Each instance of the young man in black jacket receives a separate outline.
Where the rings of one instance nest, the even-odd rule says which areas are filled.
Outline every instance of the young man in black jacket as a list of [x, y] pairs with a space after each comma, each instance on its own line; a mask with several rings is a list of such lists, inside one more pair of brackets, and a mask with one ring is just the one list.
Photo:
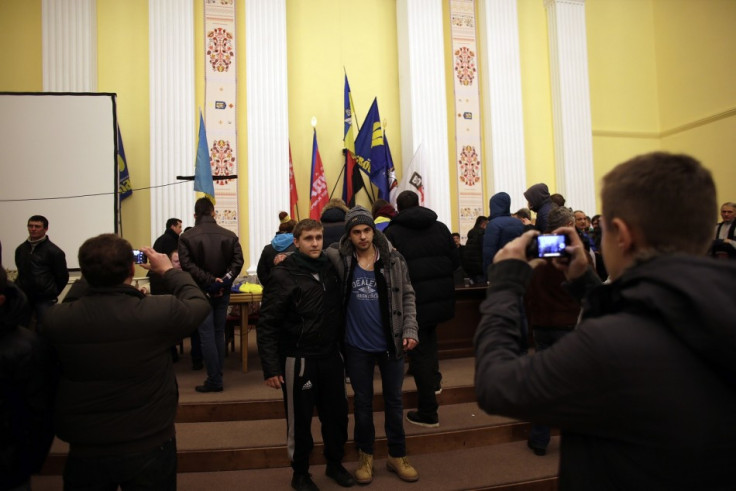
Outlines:
[[[490, 286], [476, 335], [476, 390], [479, 404], [485, 411], [561, 427], [560, 489], [716, 490], [734, 488], [732, 467], [736, 459], [736, 364], [736, 306], [732, 287], [736, 282], [736, 266], [704, 256], [712, 239], [716, 191], [710, 172], [690, 156], [655, 153], [637, 157], [613, 169], [602, 179], [602, 251], [612, 283], [603, 286], [591, 268], [574, 227], [557, 229], [570, 240], [569, 260], [557, 261], [568, 279], [570, 292], [583, 300], [582, 320], [577, 328], [548, 349], [527, 357], [520, 352], [519, 297], [524, 294], [532, 269], [527, 262], [526, 248], [537, 232], [528, 232], [511, 242], [497, 254], [489, 271]], [[660, 220], [663, 215], [675, 216], [677, 220]], [[688, 196], [687, 200], [672, 200], [672, 196]]]
[[17, 285], [25, 293], [29, 306], [31, 315], [35, 314], [36, 323], [36, 330], [42, 332], [42, 319], [48, 309], [57, 302], [57, 298], [67, 284], [69, 276], [64, 252], [50, 240], [47, 234], [49, 225], [47, 218], [40, 215], [34, 215], [29, 218], [27, 224], [29, 238], [17, 247], [15, 253], [15, 263], [18, 270]]
[[272, 269], [269, 281], [264, 290], [257, 331], [257, 341], [266, 385], [283, 391], [286, 413], [288, 449], [293, 471], [292, 488], [299, 490], [318, 490], [309, 473], [309, 456], [313, 447], [311, 420], [315, 405], [322, 425], [325, 457], [327, 461], [326, 474], [343, 487], [349, 487], [355, 484], [353, 477], [341, 464], [347, 439], [348, 410], [343, 357], [340, 351], [340, 342], [344, 334], [344, 325], [341, 310], [340, 280], [334, 267], [323, 251], [323, 225], [316, 220], [306, 219], [298, 223], [293, 232], [296, 251]]

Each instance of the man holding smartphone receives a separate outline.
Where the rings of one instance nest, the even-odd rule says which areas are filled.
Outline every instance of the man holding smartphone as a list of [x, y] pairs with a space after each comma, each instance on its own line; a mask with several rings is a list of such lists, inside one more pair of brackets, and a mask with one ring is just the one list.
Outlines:
[[[736, 280], [736, 265], [714, 261], [705, 255], [712, 238], [716, 191], [710, 172], [691, 156], [655, 153], [638, 156], [616, 167], [602, 179], [602, 250], [612, 283], [603, 286], [592, 270], [578, 235], [572, 227], [554, 230], [567, 235], [569, 257], [552, 260], [565, 272], [570, 292], [583, 300], [582, 320], [576, 329], [547, 350], [528, 356], [520, 356], [519, 296], [524, 293], [532, 271], [525, 250], [537, 232], [527, 232], [499, 251], [489, 272], [490, 286], [481, 310], [483, 315], [476, 334], [476, 390], [479, 404], [485, 411], [561, 427], [560, 489], [727, 489], [733, 481], [731, 466], [736, 460], [736, 366], [733, 361], [736, 350], [736, 309], [732, 288]], [[678, 220], [659, 220], [664, 215], [676, 216]], [[672, 196], [685, 196], [688, 200], [671, 200]]]
[[174, 295], [145, 295], [131, 285], [135, 270], [131, 244], [114, 234], [104, 234], [85, 241], [79, 250], [79, 263], [85, 282], [68, 295], [64, 303], [51, 307], [46, 316], [46, 335], [58, 354], [60, 379], [55, 402], [55, 430], [58, 437], [70, 444], [64, 472], [64, 489], [116, 489], [120, 485], [132, 489], [175, 490], [177, 461], [174, 421], [178, 403], [178, 391], [169, 348], [183, 338], [206, 317], [210, 310], [208, 301], [189, 274], [173, 268], [168, 257], [149, 248], [141, 249], [150, 262], [142, 266], [162, 276], [165, 285]]

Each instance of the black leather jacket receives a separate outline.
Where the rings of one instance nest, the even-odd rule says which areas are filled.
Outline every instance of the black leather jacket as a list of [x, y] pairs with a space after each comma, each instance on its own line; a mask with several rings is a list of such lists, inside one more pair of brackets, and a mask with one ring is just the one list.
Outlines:
[[25, 241], [15, 249], [15, 263], [18, 270], [17, 284], [23, 291], [31, 303], [38, 301], [51, 300], [56, 299], [68, 282], [69, 276], [64, 252], [47, 237], [33, 247], [31, 242]]
[[195, 227], [181, 234], [179, 238], [179, 258], [183, 270], [189, 272], [201, 289], [206, 289], [213, 284], [216, 278], [222, 278], [229, 272], [234, 279], [240, 274], [244, 261], [241, 247], [237, 236], [232, 232], [216, 224], [215, 219], [209, 215], [197, 219]]

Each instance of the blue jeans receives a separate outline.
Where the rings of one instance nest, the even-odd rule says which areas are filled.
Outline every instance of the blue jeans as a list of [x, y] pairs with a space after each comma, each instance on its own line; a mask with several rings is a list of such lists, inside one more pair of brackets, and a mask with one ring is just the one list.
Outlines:
[[375, 431], [372, 406], [373, 398], [373, 384], [374, 366], [378, 364], [382, 380], [382, 389], [384, 401], [385, 425], [385, 430], [388, 443], [388, 454], [393, 457], [402, 457], [406, 455], [405, 435], [403, 425], [403, 412], [402, 389], [404, 374], [404, 358], [394, 359], [389, 357], [386, 352], [373, 353], [364, 351], [346, 344], [346, 365], [354, 395], [354, 413], [355, 423], [354, 438], [356, 445], [361, 451], [372, 455], [374, 451]]
[[164, 491], [169, 490], [176, 490], [177, 484], [177, 463], [176, 442], [173, 438], [151, 450], [135, 454], [92, 457], [93, 456], [76, 456], [73, 450], [69, 453], [65, 466], [63, 478], [65, 491], [116, 491], [119, 485], [123, 491], [146, 490]]
[[[540, 328], [534, 327], [533, 329], [536, 352], [539, 352], [550, 347], [566, 335], [572, 331], [568, 329]], [[544, 425], [532, 424], [528, 440], [530, 447], [541, 449], [546, 449], [550, 440], [550, 427]]]
[[227, 292], [221, 296], [209, 299], [212, 310], [199, 327], [198, 330], [200, 336], [202, 351], [202, 356], [207, 373], [206, 386], [217, 388], [223, 388], [223, 368], [226, 351], [225, 338], [225, 324], [230, 294], [231, 293]]

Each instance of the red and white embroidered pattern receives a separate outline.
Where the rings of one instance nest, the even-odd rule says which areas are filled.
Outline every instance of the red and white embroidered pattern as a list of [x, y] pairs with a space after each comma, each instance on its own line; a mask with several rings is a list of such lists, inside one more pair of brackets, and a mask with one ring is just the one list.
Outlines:
[[223, 72], [227, 71], [232, 63], [234, 55], [233, 42], [233, 35], [222, 28], [219, 27], [208, 33], [207, 38], [207, 55], [213, 70], [219, 72]]
[[[229, 141], [220, 139], [215, 141], [210, 150], [210, 162], [213, 176], [224, 176], [233, 174], [233, 171], [235, 167], [235, 158]], [[227, 184], [230, 180], [215, 180], [214, 183], [218, 185], [223, 186]]]
[[474, 186], [480, 182], [480, 162], [478, 159], [478, 155], [474, 147], [470, 145], [465, 145], [462, 149], [459, 162], [459, 179], [468, 186]]
[[467, 86], [472, 84], [476, 73], [475, 58], [475, 53], [466, 47], [462, 47], [455, 51], [455, 69], [458, 80], [462, 85]]

